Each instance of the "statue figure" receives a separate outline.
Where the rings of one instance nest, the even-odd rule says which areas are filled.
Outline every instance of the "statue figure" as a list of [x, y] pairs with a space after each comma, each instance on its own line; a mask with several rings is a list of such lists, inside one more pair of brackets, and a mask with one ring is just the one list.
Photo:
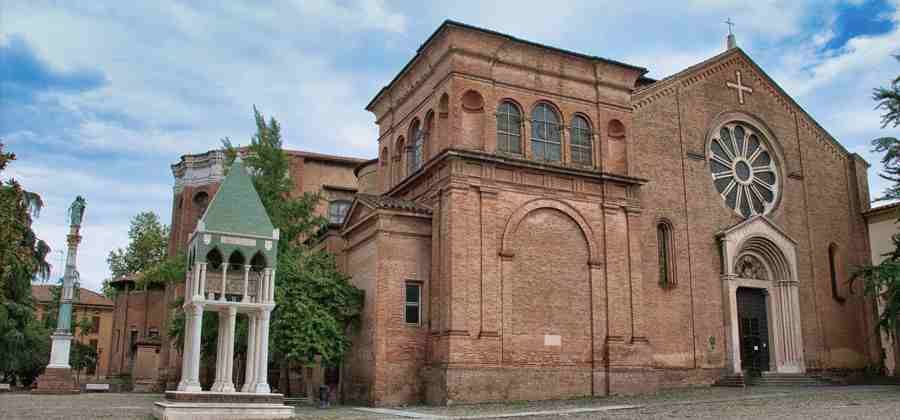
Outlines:
[[86, 206], [86, 202], [84, 198], [80, 195], [76, 197], [75, 201], [71, 204], [69, 208], [70, 222], [72, 226], [80, 226], [83, 219], [84, 211]]

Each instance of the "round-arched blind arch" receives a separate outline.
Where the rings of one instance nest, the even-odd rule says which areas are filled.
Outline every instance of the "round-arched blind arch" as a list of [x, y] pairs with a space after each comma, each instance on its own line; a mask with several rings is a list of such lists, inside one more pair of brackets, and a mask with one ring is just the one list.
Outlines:
[[709, 144], [708, 157], [714, 186], [729, 208], [733, 209], [737, 214], [745, 218], [769, 213], [774, 207], [780, 194], [779, 171], [768, 141], [760, 130], [742, 121], [733, 121], [724, 124], [715, 131]]

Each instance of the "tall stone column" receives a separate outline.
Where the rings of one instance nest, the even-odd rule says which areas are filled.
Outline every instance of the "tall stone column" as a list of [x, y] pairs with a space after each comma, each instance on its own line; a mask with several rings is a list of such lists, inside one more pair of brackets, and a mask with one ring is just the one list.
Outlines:
[[191, 353], [187, 353], [183, 356], [188, 360], [187, 364], [190, 374], [188, 382], [185, 387], [184, 391], [189, 392], [200, 392], [202, 389], [199, 380], [199, 375], [201, 347], [203, 308], [202, 304], [195, 304], [189, 309], [192, 311], [191, 324], [191, 333], [190, 337], [185, 337], [190, 339], [190, 343], [187, 347], [189, 347]]
[[76, 274], [75, 262], [77, 255], [77, 248], [81, 238], [79, 234], [80, 226], [72, 225], [67, 240], [68, 250], [59, 309], [57, 323], [57, 327], [52, 336], [52, 344], [50, 362], [47, 368], [55, 368], [70, 369], [69, 360], [71, 341], [73, 337], [71, 330], [72, 316], [72, 302], [74, 294], [73, 290]]
[[56, 329], [51, 336], [52, 342], [50, 360], [42, 376], [38, 378], [36, 392], [51, 393], [75, 393], [79, 391], [74, 381], [69, 363], [70, 350], [73, 337], [71, 329], [72, 319], [72, 304], [74, 293], [74, 285], [78, 277], [76, 267], [77, 249], [81, 240], [80, 229], [85, 209], [85, 200], [79, 195], [69, 208], [70, 230], [67, 239], [67, 253], [64, 276]]
[[185, 319], [184, 341], [184, 345], [182, 358], [181, 379], [178, 385], [177, 391], [186, 391], [186, 390], [190, 384], [191, 373], [190, 372], [190, 365], [191, 343], [193, 320], [193, 311], [189, 309], [184, 311]]
[[270, 314], [270, 309], [263, 309], [259, 315], [257, 338], [258, 342], [256, 360], [257, 358], [255, 393], [270, 393], [270, 388], [267, 382], [268, 346], [268, 338]]
[[254, 392], [256, 380], [255, 375], [255, 370], [257, 362], [256, 357], [257, 341], [256, 337], [257, 325], [257, 318], [256, 314], [251, 312], [252, 313], [248, 313], [248, 335], [245, 374], [244, 384], [241, 389], [241, 392]]
[[226, 337], [226, 330], [227, 314], [222, 311], [218, 311], [218, 318], [217, 341], [217, 350], [215, 372], [215, 380], [210, 390], [214, 392], [221, 392], [223, 385], [223, 375], [225, 370], [224, 361], [225, 360], [224, 353]]
[[235, 392], [233, 380], [234, 339], [237, 309], [235, 306], [229, 306], [227, 311], [226, 324], [224, 329], [225, 333], [225, 340], [223, 354], [224, 371], [221, 377], [222, 383], [221, 392]]

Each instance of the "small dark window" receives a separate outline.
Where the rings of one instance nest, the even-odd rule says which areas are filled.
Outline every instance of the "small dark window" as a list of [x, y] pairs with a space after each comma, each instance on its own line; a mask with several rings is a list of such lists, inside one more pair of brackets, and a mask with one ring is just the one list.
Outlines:
[[662, 221], [657, 224], [658, 255], [659, 283], [660, 287], [667, 289], [675, 287], [677, 282], [675, 266], [674, 249], [672, 238], [672, 228], [668, 221]]
[[837, 251], [837, 244], [831, 244], [828, 249], [829, 264], [830, 270], [830, 279], [833, 299], [839, 303], [843, 303], [846, 301], [845, 297], [841, 296], [839, 289], [838, 267], [839, 268]]
[[421, 284], [414, 282], [407, 282], [405, 286], [405, 322], [408, 324], [420, 325], [421, 311]]
[[91, 329], [91, 333], [97, 334], [100, 330], [101, 322], [101, 318], [98, 316], [93, 316], [92, 319]]
[[329, 223], [334, 224], [339, 224], [343, 223], [345, 217], [351, 206], [351, 202], [346, 200], [336, 200], [329, 203], [328, 214]]
[[159, 330], [156, 328], [152, 328], [151, 326], [148, 331], [148, 337], [153, 338], [159, 338], [160, 334], [159, 335]]

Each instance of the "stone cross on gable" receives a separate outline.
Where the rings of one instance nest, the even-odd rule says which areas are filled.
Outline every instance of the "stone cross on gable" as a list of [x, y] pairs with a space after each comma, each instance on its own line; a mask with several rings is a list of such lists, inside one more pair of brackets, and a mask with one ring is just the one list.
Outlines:
[[744, 104], [744, 92], [747, 92], [748, 94], [752, 94], [753, 90], [748, 86], [742, 84], [742, 76], [739, 70], [735, 72], [736, 76], [736, 83], [731, 81], [726, 82], [726, 87], [736, 89], [738, 94], [739, 102], [740, 104]]

